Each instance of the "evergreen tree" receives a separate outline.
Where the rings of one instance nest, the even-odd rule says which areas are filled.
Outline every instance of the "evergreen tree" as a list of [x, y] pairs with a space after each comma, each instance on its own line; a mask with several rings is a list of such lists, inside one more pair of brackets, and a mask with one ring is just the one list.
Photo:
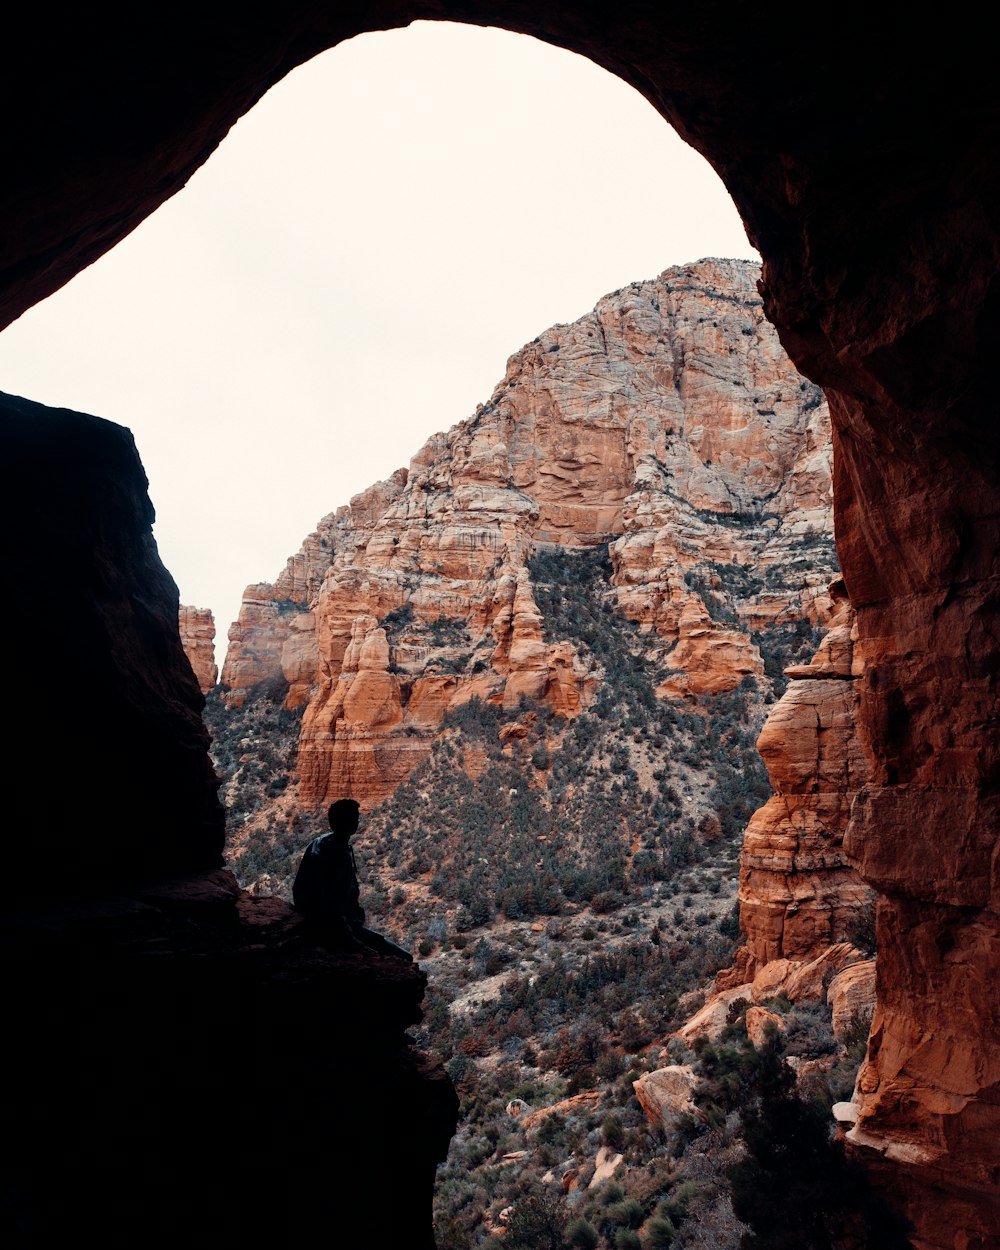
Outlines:
[[828, 1111], [795, 1095], [795, 1076], [783, 1059], [781, 1039], [775, 1037], [765, 1044], [748, 1083], [747, 1095], [740, 1114], [748, 1154], [729, 1170], [734, 1213], [751, 1229], [742, 1239], [743, 1250], [837, 1250], [843, 1243], [875, 1250], [910, 1250], [904, 1223], [873, 1193], [862, 1165], [846, 1157], [841, 1143], [833, 1139]]

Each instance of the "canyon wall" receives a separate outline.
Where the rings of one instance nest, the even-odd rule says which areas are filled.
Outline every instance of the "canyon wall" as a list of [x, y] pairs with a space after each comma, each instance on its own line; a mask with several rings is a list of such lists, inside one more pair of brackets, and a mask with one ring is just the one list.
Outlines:
[[[736, 201], [764, 263], [764, 306], [794, 361], [831, 398], [839, 556], [857, 620], [859, 736], [870, 774], [855, 803], [846, 846], [879, 894], [880, 996], [863, 1125], [890, 1194], [905, 1201], [921, 1247], [959, 1250], [990, 1245], [1000, 1221], [995, 1155], [1000, 1077], [995, 994], [989, 993], [1000, 957], [998, 847], [997, 602], [1000, 499], [995, 391], [1000, 181], [993, 49], [962, 22], [904, 22], [889, 8], [827, 14], [819, 38], [778, 11], [745, 14], [719, 3], [659, 10], [627, 0], [615, 7], [555, 0], [499, 6], [468, 0], [331, 6], [297, 0], [279, 9], [222, 4], [199, 15], [196, 39], [186, 13], [135, 15], [131, 29], [143, 59], [120, 57], [120, 15], [82, 11], [54, 24], [43, 9], [17, 14], [17, 49], [1, 85], [6, 115], [20, 119], [1, 138], [7, 178], [0, 194], [0, 319], [6, 324], [114, 245], [192, 176], [238, 118], [293, 67], [352, 35], [425, 17], [503, 25], [585, 54], [635, 86], [718, 171]], [[119, 811], [119, 781], [131, 750], [111, 721], [105, 766], [81, 774], [85, 807]], [[148, 678], [127, 664], [121, 676], [136, 698], [122, 709], [123, 724], [143, 727]], [[37, 744], [49, 744], [72, 683], [64, 678], [37, 718]], [[183, 726], [164, 740], [164, 759], [189, 742], [193, 758], [175, 760], [180, 778], [203, 752]], [[104, 654], [106, 638], [132, 637], [118, 620], [80, 641], [78, 655]], [[30, 507], [22, 541], [29, 568], [40, 543]], [[69, 630], [47, 635], [45, 654], [62, 658]], [[76, 519], [102, 516], [102, 500], [85, 498]], [[104, 573], [92, 567], [77, 588], [85, 600]], [[35, 463], [32, 451], [15, 450], [11, 476]], [[33, 746], [39, 779], [60, 772]], [[74, 1163], [47, 1157], [49, 1175], [68, 1176]], [[201, 825], [202, 790], [195, 786], [188, 816]], [[159, 852], [165, 864], [186, 858], [167, 839]], [[71, 722], [67, 740], [105, 728]], [[177, 676], [180, 704], [190, 708], [187, 674]], [[28, 705], [38, 695], [28, 672], [20, 689]], [[27, 801], [16, 828], [38, 825]], [[60, 550], [64, 535], [56, 525], [51, 550]]]
[[528, 697], [571, 719], [590, 698], [600, 673], [569, 641], [546, 640], [528, 569], [531, 552], [610, 544], [618, 606], [662, 647], [661, 697], [682, 698], [734, 689], [746, 676], [762, 677], [765, 662], [750, 634], [828, 611], [826, 584], [833, 569], [828, 415], [821, 393], [792, 369], [761, 312], [755, 264], [708, 259], [615, 292], [573, 325], [553, 327], [513, 356], [493, 396], [469, 419], [429, 440], [408, 466], [324, 519], [274, 584], [249, 586], [231, 640], [221, 681], [236, 704], [261, 682], [287, 681], [286, 707], [305, 706], [299, 749], [299, 803], [315, 808], [350, 793], [368, 807], [389, 795], [424, 757], [445, 712], [476, 696], [511, 707]]
[[721, 990], [752, 981], [767, 967], [772, 985], [779, 974], [775, 964], [785, 962], [780, 975], [789, 976], [796, 965], [816, 959], [851, 935], [865, 909], [873, 905], [874, 892], [861, 881], [843, 846], [851, 806], [869, 774], [856, 729], [858, 702], [856, 683], [862, 672], [854, 651], [856, 624], [842, 580], [830, 587], [831, 607], [828, 630], [812, 662], [785, 669], [790, 685], [769, 716], [757, 741], [775, 793], [753, 816], [743, 837], [740, 881], [741, 929], [746, 940], [735, 967], [718, 977]]
[[[982, 424], [971, 392], [951, 407], [951, 436], [913, 426], [903, 448], [893, 438], [877, 440], [883, 464], [877, 485], [871, 472], [868, 421], [858, 404], [844, 404], [845, 432], [837, 438], [842, 523], [850, 528], [843, 550], [848, 588], [857, 611], [860, 662], [858, 731], [870, 770], [853, 803], [844, 848], [877, 894], [878, 1000], [866, 1061], [858, 1078], [856, 1123], [846, 1136], [892, 1190], [902, 1194], [925, 1245], [950, 1245], [947, 1230], [983, 1230], [964, 1244], [988, 1246], [1000, 1225], [1000, 1180], [997, 1147], [1000, 1112], [1000, 1000], [993, 989], [1000, 955], [1000, 910], [997, 706], [1000, 642], [996, 629], [1000, 519], [990, 494], [996, 468], [995, 423]], [[911, 378], [889, 380], [886, 408], [895, 409], [900, 389], [938, 384], [915, 364]], [[917, 469], [917, 460], [936, 465], [932, 476]]]

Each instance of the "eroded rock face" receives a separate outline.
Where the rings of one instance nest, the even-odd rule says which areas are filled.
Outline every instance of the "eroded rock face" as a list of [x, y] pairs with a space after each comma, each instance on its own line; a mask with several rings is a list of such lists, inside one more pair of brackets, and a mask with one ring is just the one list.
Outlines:
[[768, 1009], [758, 1006], [753, 1006], [748, 1008], [746, 1015], [746, 1026], [748, 1038], [753, 1046], [758, 1049], [762, 1048], [774, 1033], [784, 1031], [786, 1027], [783, 1017], [779, 1014]]
[[214, 643], [215, 639], [215, 623], [211, 610], [182, 605], [179, 609], [179, 625], [181, 642], [202, 693], [214, 688], [218, 678], [218, 668], [215, 661]]
[[775, 960], [809, 960], [848, 937], [864, 906], [872, 904], [873, 894], [847, 857], [843, 844], [852, 801], [867, 777], [867, 764], [857, 734], [859, 660], [855, 657], [856, 624], [841, 581], [831, 586], [829, 630], [811, 664], [786, 669], [791, 684], [768, 718], [756, 744], [766, 764], [775, 794], [752, 818], [745, 833], [741, 856], [740, 898], [741, 927], [746, 939], [735, 969], [719, 978], [721, 988], [753, 980], [764, 966]]
[[834, 1033], [838, 1040], [842, 1040], [855, 1021], [873, 1017], [876, 1000], [876, 968], [874, 960], [866, 960], [845, 968], [831, 980], [827, 994], [827, 1000], [831, 1008], [832, 1025]]
[[586, 705], [601, 674], [569, 641], [546, 637], [532, 587], [529, 559], [538, 547], [576, 549], [610, 542], [619, 605], [644, 631], [662, 639], [666, 675], [659, 694], [675, 698], [734, 689], [745, 676], [762, 676], [765, 665], [750, 632], [805, 615], [820, 620], [827, 604], [823, 566], [832, 560], [830, 467], [826, 408], [818, 391], [791, 369], [762, 314], [752, 263], [712, 260], [672, 270], [608, 296], [581, 321], [547, 331], [511, 358], [504, 379], [471, 419], [430, 439], [408, 466], [325, 519], [275, 584], [249, 587], [222, 674], [233, 701], [262, 680], [288, 681], [287, 707], [307, 703], [299, 744], [300, 802], [316, 808], [348, 793], [369, 805], [387, 796], [428, 753], [430, 737], [448, 710], [475, 696], [515, 709], [523, 698], [544, 703], [568, 719]]
[[[841, 1032], [846, 1028], [855, 1012], [863, 1014], [873, 1006], [874, 960], [866, 959], [864, 952], [845, 940], [825, 947], [811, 958], [803, 959], [776, 958], [759, 967], [752, 980], [740, 981], [733, 969], [720, 975], [718, 988], [703, 1005], [675, 1034], [678, 1039], [690, 1044], [703, 1035], [711, 1040], [718, 1038], [734, 1013], [744, 1005], [757, 1009], [782, 996], [793, 1003], [827, 1002]], [[749, 1031], [750, 1015], [748, 1010], [747, 1025]], [[759, 1011], [753, 1019], [761, 1020]]]
[[[877, 895], [877, 1004], [866, 1061], [858, 1080], [860, 1115], [848, 1137], [883, 1174], [886, 1186], [901, 1190], [924, 1244], [951, 1246], [955, 1228], [971, 1237], [1000, 1228], [1000, 1188], [996, 1144], [1000, 1131], [1000, 1000], [992, 990], [1000, 957], [1000, 808], [997, 797], [1000, 755], [996, 716], [1000, 645], [996, 622], [1000, 526], [996, 490], [996, 424], [983, 425], [972, 390], [949, 407], [949, 434], [917, 422], [903, 451], [881, 430], [873, 439], [859, 404], [843, 404], [844, 432], [839, 438], [842, 515], [851, 535], [843, 550], [846, 581], [856, 607], [863, 676], [859, 683], [859, 736], [869, 761], [869, 775], [853, 803], [844, 847]], [[911, 359], [911, 374], [886, 380], [885, 408], [898, 416], [898, 404], [910, 402], [923, 369]], [[894, 321], [896, 369], [908, 358], [904, 325]], [[877, 482], [863, 456], [885, 458]], [[948, 388], [947, 368], [934, 385]]]

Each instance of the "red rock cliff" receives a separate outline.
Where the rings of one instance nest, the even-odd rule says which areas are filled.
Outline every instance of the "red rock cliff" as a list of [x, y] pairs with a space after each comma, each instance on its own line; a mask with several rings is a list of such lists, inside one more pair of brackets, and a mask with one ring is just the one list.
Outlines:
[[855, 655], [856, 624], [841, 581], [833, 585], [829, 630], [811, 663], [786, 669], [791, 684], [766, 721], [757, 743], [776, 794], [752, 817], [743, 839], [740, 886], [741, 925], [746, 941], [736, 969], [719, 978], [722, 988], [753, 980], [772, 961], [809, 961], [848, 937], [862, 909], [874, 899], [843, 850], [851, 804], [869, 774], [857, 733], [859, 663]]
[[[326, 518], [275, 584], [249, 587], [222, 674], [234, 702], [256, 683], [279, 675], [289, 683], [288, 706], [306, 703], [299, 751], [300, 803], [315, 807], [349, 793], [368, 803], [384, 798], [426, 755], [429, 738], [448, 708], [475, 695], [515, 706], [522, 696], [543, 700], [564, 716], [574, 716], [600, 676], [569, 642], [545, 641], [526, 563], [537, 544], [577, 547], [610, 541], [620, 607], [663, 643], [666, 698], [734, 688], [745, 675], [761, 675], [764, 662], [749, 633], [785, 618], [822, 613], [831, 552], [829, 419], [820, 393], [791, 368], [760, 309], [756, 265], [710, 259], [608, 295], [581, 321], [547, 331], [511, 358], [503, 381], [472, 418], [428, 441], [409, 466]], [[719, 600], [736, 601], [735, 613], [719, 612]]]

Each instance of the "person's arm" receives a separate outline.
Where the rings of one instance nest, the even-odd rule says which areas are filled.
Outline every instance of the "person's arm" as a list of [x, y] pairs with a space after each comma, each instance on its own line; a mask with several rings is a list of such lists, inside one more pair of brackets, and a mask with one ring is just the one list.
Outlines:
[[314, 914], [319, 901], [316, 876], [316, 855], [314, 849], [314, 842], [311, 842], [304, 852], [300, 861], [292, 889], [293, 906], [304, 915]]

